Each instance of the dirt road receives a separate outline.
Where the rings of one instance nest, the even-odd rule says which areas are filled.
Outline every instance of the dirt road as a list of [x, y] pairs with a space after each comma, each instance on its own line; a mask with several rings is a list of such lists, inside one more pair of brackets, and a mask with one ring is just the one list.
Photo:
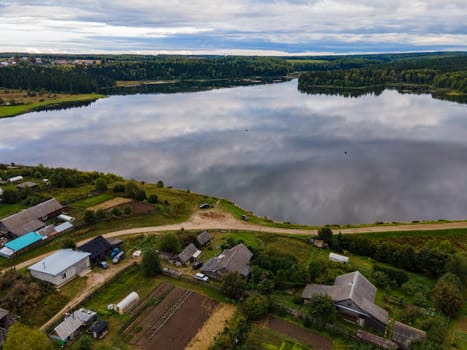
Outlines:
[[[159, 233], [159, 232], [180, 230], [182, 227], [186, 230], [240, 230], [260, 232], [295, 234], [307, 234], [312, 235], [317, 233], [315, 229], [292, 229], [262, 226], [245, 221], [238, 220], [230, 214], [216, 209], [212, 209], [205, 211], [198, 211], [188, 220], [182, 223], [169, 225], [138, 228], [124, 230], [111, 232], [104, 235], [107, 238], [115, 237], [139, 233]], [[350, 228], [334, 229], [335, 232], [340, 232], [343, 234], [368, 233], [398, 231], [440, 230], [459, 228], [467, 228], [467, 222], [448, 222], [446, 223], [420, 224], [412, 224], [389, 226], [382, 225], [356, 228]]]

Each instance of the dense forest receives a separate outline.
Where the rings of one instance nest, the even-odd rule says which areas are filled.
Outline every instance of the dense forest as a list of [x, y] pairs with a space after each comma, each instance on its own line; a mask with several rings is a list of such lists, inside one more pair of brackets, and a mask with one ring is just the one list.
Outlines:
[[99, 64], [83, 65], [76, 64], [62, 65], [41, 65], [27, 61], [22, 61], [18, 64], [0, 68], [0, 86], [7, 88], [35, 90], [44, 90], [58, 92], [78, 93], [99, 92], [106, 88], [115, 86], [117, 81], [183, 80], [198, 79], [210, 80], [217, 79], [240, 79], [260, 77], [282, 77], [288, 74], [292, 67], [285, 60], [270, 58], [246, 57], [153, 57], [149, 59], [141, 58], [133, 60], [104, 57]]
[[359, 63], [354, 60], [354, 66], [343, 67], [337, 61], [334, 65], [323, 66], [322, 64], [313, 69], [300, 75], [299, 82], [299, 90], [308, 93], [315, 93], [320, 88], [329, 88], [349, 90], [353, 89], [357, 91], [363, 89], [393, 86], [394, 87], [418, 87], [422, 89], [435, 90], [444, 89], [451, 92], [467, 94], [467, 53], [402, 58], [395, 60]]

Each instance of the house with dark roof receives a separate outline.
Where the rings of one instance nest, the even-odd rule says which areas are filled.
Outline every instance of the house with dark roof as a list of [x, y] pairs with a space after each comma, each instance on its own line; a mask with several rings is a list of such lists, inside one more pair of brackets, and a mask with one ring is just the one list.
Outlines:
[[112, 250], [112, 246], [103, 236], [99, 235], [77, 248], [79, 251], [86, 252], [90, 253], [89, 259], [92, 264], [97, 263], [105, 258]]
[[37, 204], [37, 205], [14, 214], [0, 220], [0, 231], [11, 236], [18, 237], [30, 232], [36, 231], [44, 227], [47, 220], [57, 216], [62, 212], [64, 208], [55, 198]]
[[90, 253], [86, 252], [75, 251], [71, 249], [62, 249], [31, 266], [28, 269], [33, 277], [53, 284], [58, 287], [62, 286], [82, 272], [88, 270], [90, 267], [90, 261], [89, 259]]
[[410, 342], [417, 340], [423, 341], [427, 334], [423, 331], [405, 324], [400, 322], [396, 321], [393, 328], [392, 340], [398, 344], [401, 349], [406, 350], [410, 350]]
[[183, 251], [177, 256], [177, 260], [183, 265], [185, 265], [190, 262], [198, 258], [201, 253], [201, 251], [192, 243], [189, 244], [189, 245], [185, 247]]
[[104, 337], [107, 332], [108, 328], [108, 324], [107, 322], [103, 320], [99, 320], [93, 325], [89, 328], [87, 332], [91, 334], [92, 334], [93, 338], [98, 339]]
[[211, 238], [208, 232], [209, 231], [202, 231], [196, 238], [196, 240], [199, 246], [202, 247], [207, 246], [210, 242]]
[[221, 254], [216, 257], [212, 258], [205, 262], [202, 268], [203, 273], [210, 277], [218, 280], [222, 279], [224, 275], [230, 272], [237, 272], [245, 278], [249, 276], [249, 263], [253, 255], [253, 253], [242, 243], [241, 243], [231, 248], [224, 250]]
[[306, 303], [314, 294], [322, 294], [330, 296], [334, 301], [338, 314], [345, 319], [356, 323], [363, 327], [370, 327], [383, 332], [386, 328], [388, 321], [388, 312], [382, 308], [375, 304], [375, 300], [377, 288], [372, 284], [358, 271], [354, 271], [337, 277], [335, 281], [334, 285], [330, 285], [308, 284], [303, 291], [302, 296]]

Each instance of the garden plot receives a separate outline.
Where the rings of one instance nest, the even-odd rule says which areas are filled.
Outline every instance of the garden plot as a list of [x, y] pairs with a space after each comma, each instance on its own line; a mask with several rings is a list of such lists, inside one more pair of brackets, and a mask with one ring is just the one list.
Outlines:
[[139, 348], [148, 350], [157, 348], [171, 350], [183, 349], [187, 346], [216, 308], [218, 304], [216, 301], [183, 288], [178, 287], [165, 283], [158, 287], [145, 303], [138, 309], [133, 314], [136, 318], [122, 334], [129, 339], [130, 344]]

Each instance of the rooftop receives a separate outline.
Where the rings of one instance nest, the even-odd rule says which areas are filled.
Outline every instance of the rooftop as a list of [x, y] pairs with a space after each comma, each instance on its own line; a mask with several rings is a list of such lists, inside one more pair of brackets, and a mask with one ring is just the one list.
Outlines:
[[21, 250], [35, 243], [44, 239], [44, 237], [39, 234], [35, 232], [30, 232], [18, 238], [13, 240], [6, 243], [5, 246], [16, 252]]
[[66, 270], [66, 269], [82, 260], [91, 255], [90, 253], [86, 252], [75, 251], [71, 249], [62, 249], [31, 266], [27, 268], [33, 271], [40, 272], [55, 276]]

